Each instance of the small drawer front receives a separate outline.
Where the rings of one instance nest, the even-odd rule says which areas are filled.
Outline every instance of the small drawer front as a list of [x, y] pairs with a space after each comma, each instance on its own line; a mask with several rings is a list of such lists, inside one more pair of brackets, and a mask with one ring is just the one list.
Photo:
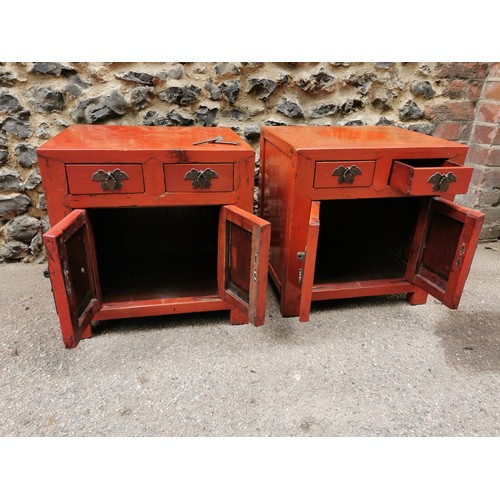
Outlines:
[[473, 168], [460, 165], [446, 160], [430, 160], [427, 162], [423, 160], [419, 160], [412, 162], [408, 162], [394, 161], [389, 184], [392, 187], [408, 195], [420, 195], [463, 194], [467, 192], [473, 172]]
[[219, 164], [164, 164], [166, 187], [166, 192], [227, 192], [233, 190], [233, 163], [221, 163]]
[[142, 164], [67, 164], [66, 168], [69, 190], [70, 194], [113, 194], [144, 193], [143, 169]]
[[337, 161], [333, 162], [316, 162], [314, 182], [314, 188], [339, 188], [362, 187], [369, 187], [372, 183], [375, 167], [375, 161]]

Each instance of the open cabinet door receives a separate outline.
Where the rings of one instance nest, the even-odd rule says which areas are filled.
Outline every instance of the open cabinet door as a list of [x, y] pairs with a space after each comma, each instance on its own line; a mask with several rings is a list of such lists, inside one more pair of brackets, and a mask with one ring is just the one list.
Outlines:
[[218, 288], [220, 297], [234, 307], [248, 314], [249, 321], [256, 326], [264, 324], [265, 316], [267, 281], [270, 240], [270, 223], [233, 205], [221, 206], [219, 222]]
[[427, 209], [422, 211], [417, 228], [417, 237], [412, 250], [414, 257], [414, 263], [409, 270], [408, 279], [450, 308], [457, 309], [467, 276], [469, 272], [477, 244], [484, 217], [482, 213], [439, 198], [432, 198]]
[[300, 286], [301, 286], [300, 305], [299, 322], [305, 322], [309, 321], [312, 296], [312, 290], [314, 282], [314, 276], [317, 250], [320, 224], [319, 216], [320, 212], [320, 201], [312, 201], [307, 236], [305, 251], [301, 269], [302, 269]]
[[90, 225], [86, 211], [78, 209], [73, 211], [44, 234], [43, 238], [47, 256], [54, 298], [62, 332], [63, 340], [66, 347], [71, 348], [76, 347], [81, 338], [89, 336], [89, 325], [95, 313], [101, 308], [102, 304], [98, 279], [94, 243]]

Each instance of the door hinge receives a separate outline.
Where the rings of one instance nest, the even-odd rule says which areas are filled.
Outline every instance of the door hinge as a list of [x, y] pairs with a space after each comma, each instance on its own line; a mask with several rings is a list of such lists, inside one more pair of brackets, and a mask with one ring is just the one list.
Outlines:
[[462, 263], [462, 257], [464, 256], [466, 249], [465, 243], [462, 243], [460, 251], [460, 255], [457, 260], [456, 265], [457, 270], [461, 265]]
[[71, 299], [72, 297], [72, 290], [70, 274], [67, 262], [64, 262], [62, 268], [63, 266], [63, 277], [68, 298]]
[[257, 282], [257, 273], [258, 257], [258, 253], [255, 253], [254, 256], [254, 262], [253, 277], [253, 281], [256, 282]]
[[298, 273], [298, 285], [301, 286], [303, 277], [303, 268], [299, 268]]

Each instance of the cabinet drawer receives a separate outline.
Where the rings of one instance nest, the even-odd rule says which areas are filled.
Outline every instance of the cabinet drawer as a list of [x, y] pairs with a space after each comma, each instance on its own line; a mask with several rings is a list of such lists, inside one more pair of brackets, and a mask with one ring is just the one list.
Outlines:
[[354, 161], [349, 161], [321, 162], [316, 162], [314, 182], [314, 188], [334, 188], [367, 187], [371, 186], [375, 167], [375, 161]]
[[389, 183], [391, 187], [409, 195], [432, 195], [444, 193], [449, 194], [463, 194], [467, 192], [473, 171], [473, 167], [466, 167], [447, 160], [407, 160], [403, 161], [394, 161], [392, 171]]
[[166, 192], [225, 192], [233, 190], [233, 163], [220, 163], [218, 164], [164, 164], [166, 187]]
[[66, 169], [69, 191], [70, 194], [110, 194], [133, 193], [144, 193], [143, 169], [142, 164], [67, 164]]

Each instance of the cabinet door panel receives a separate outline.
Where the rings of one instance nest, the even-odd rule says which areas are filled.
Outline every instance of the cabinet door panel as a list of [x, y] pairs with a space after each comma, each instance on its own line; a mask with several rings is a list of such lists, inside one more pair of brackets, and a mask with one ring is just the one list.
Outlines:
[[318, 242], [320, 223], [319, 215], [320, 211], [320, 202], [314, 201], [311, 205], [311, 209], [306, 243], [304, 260], [302, 270], [303, 270], [301, 286], [300, 308], [299, 319], [302, 323], [309, 321], [312, 295], [312, 289], [314, 282], [314, 275]]
[[233, 205], [221, 206], [219, 222], [219, 239], [218, 280], [219, 296], [233, 306], [243, 311], [248, 311], [250, 322], [257, 326], [264, 324], [270, 237], [270, 223]]
[[461, 296], [477, 245], [484, 217], [481, 213], [439, 198], [433, 198], [430, 202], [427, 212], [421, 216], [420, 222], [422, 234], [414, 274], [410, 280], [449, 307], [454, 309], [458, 307]]
[[90, 224], [85, 210], [75, 210], [44, 234], [43, 238], [46, 249], [53, 292], [62, 332], [64, 342], [66, 347], [76, 347], [95, 313], [101, 308], [102, 303], [98, 281], [94, 244]]

